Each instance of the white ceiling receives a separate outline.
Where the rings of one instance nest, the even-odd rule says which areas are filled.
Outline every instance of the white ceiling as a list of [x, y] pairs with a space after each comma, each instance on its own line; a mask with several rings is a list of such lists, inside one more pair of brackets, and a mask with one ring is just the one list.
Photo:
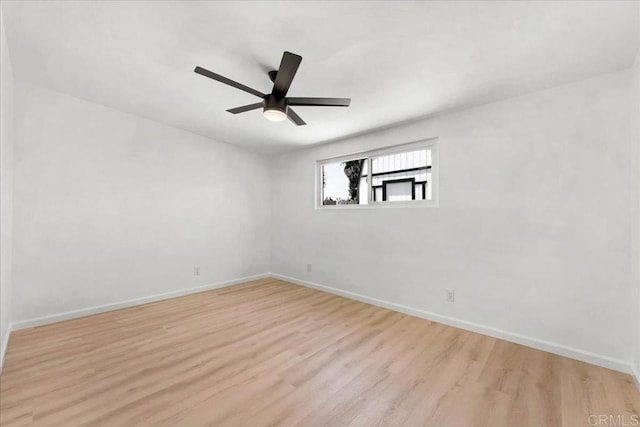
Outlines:
[[[16, 78], [219, 140], [271, 153], [331, 140], [391, 124], [518, 95], [630, 66], [640, 45], [640, 2], [539, 2], [186, 2], [2, 2], [3, 17]], [[276, 123], [266, 121], [258, 110], [234, 116], [224, 111], [229, 108], [260, 101], [253, 96], [193, 73], [196, 64], [267, 93], [272, 88], [266, 72], [277, 67], [284, 49], [304, 56], [289, 96], [352, 97], [351, 108], [296, 107], [297, 111], [309, 124], [298, 128], [288, 121]]]

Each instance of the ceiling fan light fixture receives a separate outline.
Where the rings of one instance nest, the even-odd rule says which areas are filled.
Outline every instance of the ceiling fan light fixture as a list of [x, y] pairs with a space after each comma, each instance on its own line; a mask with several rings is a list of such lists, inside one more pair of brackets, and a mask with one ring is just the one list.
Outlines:
[[263, 115], [267, 120], [275, 122], [279, 122], [283, 121], [287, 119], [287, 115], [286, 112], [276, 108], [264, 108], [263, 113]]

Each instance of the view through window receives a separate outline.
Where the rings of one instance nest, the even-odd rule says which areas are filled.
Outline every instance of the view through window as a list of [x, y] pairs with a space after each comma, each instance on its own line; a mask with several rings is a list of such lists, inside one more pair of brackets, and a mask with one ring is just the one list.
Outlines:
[[350, 204], [367, 204], [367, 180], [368, 158], [358, 159], [328, 163], [321, 165], [323, 192], [323, 205]]
[[426, 200], [431, 199], [431, 150], [427, 149], [411, 151], [391, 154], [372, 158], [372, 201], [393, 201]]
[[379, 205], [394, 202], [431, 201], [434, 199], [434, 142], [405, 145], [396, 149], [390, 148], [372, 151], [361, 155], [317, 162], [320, 184], [320, 206], [345, 205]]

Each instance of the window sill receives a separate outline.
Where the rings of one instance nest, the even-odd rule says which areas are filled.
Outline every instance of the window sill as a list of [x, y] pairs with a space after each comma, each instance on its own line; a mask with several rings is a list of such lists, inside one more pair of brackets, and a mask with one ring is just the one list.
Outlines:
[[353, 204], [320, 206], [316, 205], [315, 210], [323, 211], [324, 210], [347, 210], [370, 209], [377, 209], [412, 208], [435, 208], [439, 207], [438, 201], [429, 200], [427, 201], [408, 201], [386, 202], [375, 202], [368, 204], [359, 205]]

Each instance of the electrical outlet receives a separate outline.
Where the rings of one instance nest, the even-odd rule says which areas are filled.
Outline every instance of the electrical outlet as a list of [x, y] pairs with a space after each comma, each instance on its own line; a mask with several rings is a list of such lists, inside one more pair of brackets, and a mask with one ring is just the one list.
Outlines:
[[310, 263], [308, 264], [307, 265], [307, 272], [311, 272], [312, 265]]
[[449, 302], [455, 302], [455, 290], [453, 289], [446, 289], [446, 301]]
[[200, 267], [196, 266], [193, 271], [194, 276], [200, 276]]

